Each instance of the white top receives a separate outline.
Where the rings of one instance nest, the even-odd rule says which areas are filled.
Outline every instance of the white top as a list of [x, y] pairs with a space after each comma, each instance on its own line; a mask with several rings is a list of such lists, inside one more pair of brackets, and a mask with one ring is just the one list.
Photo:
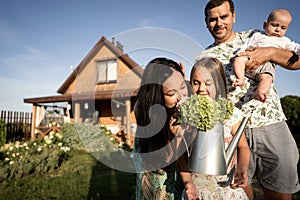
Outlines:
[[252, 35], [252, 36], [239, 51], [240, 52], [246, 51], [245, 50], [246, 48], [251, 47], [257, 47], [255, 46], [264, 47], [268, 47], [272, 46], [273, 47], [285, 49], [293, 51], [298, 55], [300, 55], [300, 44], [296, 43], [288, 38], [289, 37], [281, 37], [269, 36], [264, 33], [260, 32], [257, 32]]

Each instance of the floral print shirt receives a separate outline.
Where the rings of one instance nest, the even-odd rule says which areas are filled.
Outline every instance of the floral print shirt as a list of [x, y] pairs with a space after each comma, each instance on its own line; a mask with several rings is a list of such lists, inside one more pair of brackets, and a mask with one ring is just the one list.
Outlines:
[[253, 33], [259, 30], [251, 30], [247, 31], [241, 32], [236, 33], [236, 38], [231, 42], [227, 44], [213, 44], [208, 47], [204, 50], [197, 56], [196, 61], [204, 57], [214, 57], [220, 60], [223, 64], [226, 76], [227, 85], [228, 91], [228, 97], [235, 105], [237, 107], [242, 110], [245, 115], [249, 117], [247, 127], [250, 128], [260, 127], [287, 120], [283, 112], [278, 94], [273, 83], [268, 95], [268, 100], [264, 103], [260, 101], [253, 99], [252, 97], [255, 92], [257, 88], [258, 82], [252, 79], [245, 77], [246, 84], [241, 87], [239, 86], [235, 88], [231, 86], [235, 78], [232, 64], [231, 59], [235, 57], [236, 53], [239, 51], [242, 46], [250, 37]]

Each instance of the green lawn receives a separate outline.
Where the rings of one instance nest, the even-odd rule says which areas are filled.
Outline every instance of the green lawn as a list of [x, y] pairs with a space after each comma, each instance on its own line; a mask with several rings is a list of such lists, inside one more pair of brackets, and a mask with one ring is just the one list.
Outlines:
[[[16, 176], [7, 176], [13, 178], [7, 179], [0, 177], [0, 200], [18, 200], [29, 199], [27, 200], [44, 199], [84, 200], [99, 199], [103, 200], [111, 199], [116, 200], [120, 199], [125, 200], [135, 200], [135, 174], [118, 171], [104, 165], [98, 161], [89, 153], [84, 149], [76, 133], [81, 131], [85, 133], [84, 136], [99, 146], [101, 144], [107, 144], [107, 140], [97, 140], [94, 136], [101, 136], [98, 129], [92, 126], [85, 125], [76, 129], [74, 125], [70, 125], [64, 132], [64, 136], [68, 139], [68, 143], [73, 145], [69, 159], [63, 161], [61, 165], [56, 165], [61, 161], [54, 157], [60, 154], [54, 154], [54, 148], [46, 148], [40, 153], [30, 153], [31, 157], [24, 161], [17, 162], [13, 165], [0, 169], [5, 172], [0, 174], [10, 174], [14, 171]], [[254, 189], [257, 199], [261, 199], [261, 190], [256, 183]], [[108, 151], [108, 146], [103, 145], [106, 154], [101, 156], [114, 156], [112, 152]], [[300, 192], [293, 195], [293, 200], [300, 199]], [[298, 164], [298, 172], [300, 172], [300, 164]], [[36, 162], [42, 158], [43, 162]], [[40, 168], [32, 168], [33, 165]], [[131, 163], [124, 163], [125, 166]], [[120, 162], [126, 162], [121, 159]], [[1, 159], [4, 159], [3, 154]]]

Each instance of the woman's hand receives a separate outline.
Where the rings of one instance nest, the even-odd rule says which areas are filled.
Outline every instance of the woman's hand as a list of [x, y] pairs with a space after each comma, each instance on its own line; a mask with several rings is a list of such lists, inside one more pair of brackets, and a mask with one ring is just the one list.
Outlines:
[[192, 182], [187, 182], [189, 183], [185, 183], [185, 187], [187, 199], [190, 200], [199, 200], [198, 193], [198, 192], [194, 183]]
[[184, 132], [185, 132], [185, 128], [180, 125], [181, 124], [176, 124], [177, 120], [176, 118], [172, 117], [171, 118], [169, 122], [169, 127], [171, 131], [176, 137], [180, 137], [183, 136]]

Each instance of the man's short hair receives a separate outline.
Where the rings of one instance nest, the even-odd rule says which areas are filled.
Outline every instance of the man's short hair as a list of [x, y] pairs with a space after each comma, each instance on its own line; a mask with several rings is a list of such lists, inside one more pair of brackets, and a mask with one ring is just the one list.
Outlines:
[[232, 0], [211, 0], [206, 4], [205, 9], [205, 20], [207, 19], [208, 15], [208, 11], [214, 8], [222, 5], [223, 3], [228, 2], [230, 6], [230, 9], [231, 13], [234, 13], [235, 9], [234, 8], [234, 4]]

